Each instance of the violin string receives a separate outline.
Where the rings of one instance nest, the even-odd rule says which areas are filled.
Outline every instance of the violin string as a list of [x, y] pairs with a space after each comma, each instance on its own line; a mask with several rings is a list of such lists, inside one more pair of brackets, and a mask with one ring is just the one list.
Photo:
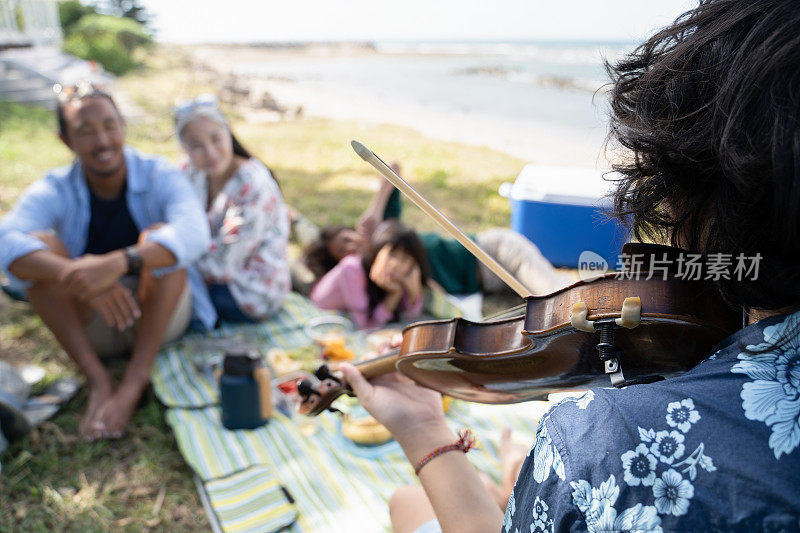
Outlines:
[[485, 321], [496, 320], [516, 315], [524, 312], [527, 304], [522, 304], [506, 309], [500, 311], [494, 314], [484, 318]]

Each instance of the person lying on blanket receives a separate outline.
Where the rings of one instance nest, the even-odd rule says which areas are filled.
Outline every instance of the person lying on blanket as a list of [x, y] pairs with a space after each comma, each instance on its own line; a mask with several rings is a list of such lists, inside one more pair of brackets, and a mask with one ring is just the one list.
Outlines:
[[323, 309], [348, 312], [362, 329], [378, 327], [394, 320], [410, 320], [419, 316], [423, 306], [423, 288], [429, 277], [428, 263], [423, 246], [415, 232], [398, 221], [386, 221], [377, 228], [364, 252], [348, 255], [321, 278], [311, 291], [310, 298], [317, 306]]
[[187, 171], [197, 195], [205, 209], [211, 233], [211, 244], [195, 265], [206, 283], [216, 311], [222, 320], [234, 322], [252, 322], [267, 319], [279, 309], [291, 286], [286, 254], [289, 225], [287, 210], [278, 185], [271, 172], [263, 163], [248, 152], [233, 134], [214, 95], [202, 95], [179, 103], [174, 110], [176, 134], [189, 160]]
[[622, 174], [614, 195], [617, 216], [630, 222], [636, 236], [666, 242], [693, 253], [744, 261], [746, 268], [715, 278], [722, 298], [743, 314], [744, 327], [723, 341], [701, 362], [684, 374], [661, 381], [622, 388], [598, 388], [556, 405], [540, 420], [535, 441], [523, 465], [503, 515], [473, 467], [444, 418], [441, 397], [396, 373], [368, 381], [349, 363], [340, 367], [364, 407], [394, 435], [417, 472], [426, 498], [412, 502], [390, 502], [395, 533], [446, 531], [473, 532], [606, 531], [798, 531], [800, 512], [800, 289], [798, 214], [800, 210], [800, 11], [796, 0], [704, 0], [608, 69], [611, 76], [611, 136], [629, 151], [614, 168]]
[[[399, 191], [389, 182], [381, 177], [381, 185], [365, 211], [359, 219], [355, 229], [339, 225], [322, 227], [317, 239], [307, 246], [304, 252], [303, 261], [314, 276], [319, 279], [346, 256], [361, 251], [379, 223], [383, 220], [399, 218], [402, 211]], [[537, 247], [525, 237], [507, 228], [493, 228], [476, 233], [474, 238], [478, 245], [495, 259], [533, 294], [543, 296], [577, 281], [573, 276], [557, 271], [541, 253]], [[444, 237], [437, 233], [418, 233], [426, 251], [431, 269], [431, 286], [450, 294], [497, 293], [506, 289], [505, 283], [454, 239]], [[393, 163], [394, 170], [399, 173], [399, 167]]]
[[[54, 170], [28, 188], [0, 223], [0, 266], [16, 289], [26, 291], [30, 304], [86, 378], [89, 389], [88, 406], [78, 429], [85, 440], [121, 437], [149, 380], [152, 364], [162, 343], [180, 337], [191, 319], [193, 295], [197, 320], [211, 326], [217, 319], [202, 285], [187, 285], [187, 267], [205, 251], [209, 243], [209, 233], [203, 212], [185, 175], [164, 160], [141, 153], [125, 145], [125, 124], [111, 96], [86, 82], [77, 86], [61, 88], [57, 104], [59, 137], [76, 156], [73, 165]], [[101, 357], [130, 353], [130, 359], [119, 386], [115, 387]]]

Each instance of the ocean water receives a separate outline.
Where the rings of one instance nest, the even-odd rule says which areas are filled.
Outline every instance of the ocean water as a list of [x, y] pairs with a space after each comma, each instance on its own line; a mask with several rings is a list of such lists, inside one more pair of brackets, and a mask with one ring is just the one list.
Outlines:
[[608, 81], [603, 64], [606, 59], [613, 61], [634, 47], [632, 43], [550, 42], [383, 42], [374, 44], [376, 53], [318, 54], [288, 56], [241, 67], [240, 72], [262, 77], [296, 81], [343, 97], [381, 103], [388, 108], [413, 108], [421, 112], [441, 116], [465, 117], [482, 121], [500, 121], [518, 128], [530, 128], [566, 140], [576, 140], [587, 145], [600, 147], [607, 131], [607, 93], [603, 86]]

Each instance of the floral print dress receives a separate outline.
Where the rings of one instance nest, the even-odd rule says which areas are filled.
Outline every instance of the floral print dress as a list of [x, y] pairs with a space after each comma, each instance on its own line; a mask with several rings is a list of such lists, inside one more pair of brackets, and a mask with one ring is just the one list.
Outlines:
[[[540, 531], [800, 531], [800, 313], [787, 316], [767, 318], [737, 333], [719, 345], [723, 347], [686, 374], [662, 382], [619, 389], [594, 389], [578, 399], [567, 399], [550, 410], [540, 421], [536, 441], [530, 450], [508, 504], [502, 529], [503, 533], [534, 533]], [[787, 337], [789, 341], [775, 347], [775, 340]]]
[[249, 317], [259, 319], [267, 318], [279, 309], [291, 286], [286, 252], [289, 230], [288, 214], [279, 189], [269, 170], [258, 159], [252, 158], [241, 164], [214, 199], [208, 203], [208, 181], [205, 173], [189, 166], [188, 173], [203, 205], [208, 205], [207, 213], [212, 239], [209, 249], [195, 264], [207, 284], [226, 284], [239, 308]]

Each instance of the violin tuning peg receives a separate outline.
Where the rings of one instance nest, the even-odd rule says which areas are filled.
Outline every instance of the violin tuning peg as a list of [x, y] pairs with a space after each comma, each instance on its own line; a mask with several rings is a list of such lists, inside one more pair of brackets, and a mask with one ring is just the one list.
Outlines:
[[315, 370], [315, 376], [321, 381], [325, 381], [323, 380], [329, 379], [341, 384], [341, 380], [335, 376], [331, 373], [329, 368], [327, 365], [323, 364]]
[[313, 394], [320, 395], [313, 387], [312, 383], [307, 379], [301, 379], [297, 384], [297, 388], [298, 392], [302, 397], [307, 398]]

